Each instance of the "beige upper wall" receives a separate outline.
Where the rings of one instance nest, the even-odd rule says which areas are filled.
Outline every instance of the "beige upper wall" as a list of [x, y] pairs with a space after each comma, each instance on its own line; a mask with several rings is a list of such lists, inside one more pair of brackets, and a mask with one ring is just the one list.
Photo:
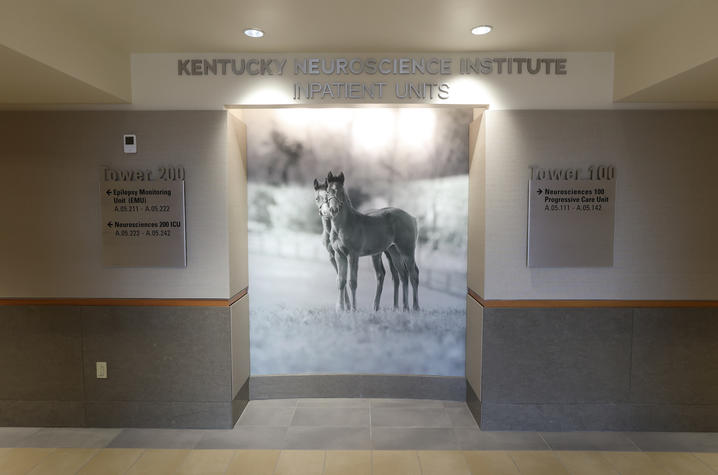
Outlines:
[[118, 98], [49, 66], [6, 47], [0, 46], [0, 62], [3, 72], [0, 76], [0, 104], [42, 104], [65, 103], [115, 103], [122, 102]]
[[[226, 298], [230, 297], [227, 220], [227, 112], [57, 112], [7, 113], [0, 113], [0, 141], [3, 145], [0, 181], [0, 200], [4, 203], [3, 228], [0, 238], [0, 297], [105, 297], [128, 298]], [[134, 168], [152, 168], [172, 165], [185, 167], [187, 268], [109, 268], [102, 265], [102, 230], [99, 193], [101, 167]], [[126, 133], [135, 133], [138, 138], [138, 154], [130, 159], [122, 151], [122, 136]]]
[[[487, 111], [486, 116], [487, 151], [486, 180], [486, 274], [484, 299], [699, 299], [714, 300], [718, 298], [718, 248], [715, 244], [718, 227], [713, 202], [718, 163], [715, 159], [715, 132], [718, 128], [718, 113], [707, 111]], [[561, 167], [584, 167], [603, 164], [616, 166], [614, 266], [605, 268], [528, 268], [526, 262], [527, 226], [527, 195], [530, 166]]]
[[672, 77], [633, 94], [628, 98], [633, 102], [644, 102], [649, 103], [658, 100], [675, 103], [688, 102], [706, 102], [718, 103], [718, 58], [687, 70]]
[[475, 118], [469, 126], [469, 154], [468, 235], [467, 272], [467, 286], [480, 295], [484, 295], [485, 273], [485, 238], [486, 230], [485, 226], [486, 208], [486, 151], [485, 142], [484, 109], [475, 109]]
[[701, 72], [701, 82], [713, 81], [714, 87], [707, 89], [708, 94], [704, 95], [694, 88], [690, 81], [682, 82], [669, 82], [664, 88], [653, 89], [650, 95], [643, 91], [718, 58], [718, 31], [715, 26], [718, 16], [718, 2], [711, 0], [692, 0], [681, 2], [658, 17], [624, 36], [615, 51], [614, 99], [620, 101], [650, 101], [659, 102], [682, 101], [698, 102], [715, 100], [718, 75], [715, 69]]
[[232, 111], [227, 113], [228, 137], [227, 189], [228, 209], [229, 253], [229, 267], [230, 295], [234, 296], [242, 290], [248, 287], [248, 214], [247, 191], [247, 135], [246, 124], [241, 121], [241, 111]]
[[[109, 38], [99, 34], [83, 16], [83, 11], [75, 12], [67, 2], [44, 2], [21, 0], [3, 0], [0, 18], [0, 46], [10, 49], [66, 76], [65, 94], [60, 97], [49, 97], [45, 95], [44, 89], [59, 90], [54, 80], [57, 76], [37, 67], [17, 69], [3, 63], [3, 75], [11, 77], [16, 82], [36, 83], [36, 98], [22, 91], [25, 100], [13, 99], [12, 103], [24, 102], [31, 103], [107, 103], [128, 102], [132, 101], [130, 73], [130, 52], [111, 42]], [[85, 90], [87, 94], [77, 97], [77, 90]], [[107, 95], [99, 96], [93, 88]], [[77, 83], [71, 85], [71, 78]]]

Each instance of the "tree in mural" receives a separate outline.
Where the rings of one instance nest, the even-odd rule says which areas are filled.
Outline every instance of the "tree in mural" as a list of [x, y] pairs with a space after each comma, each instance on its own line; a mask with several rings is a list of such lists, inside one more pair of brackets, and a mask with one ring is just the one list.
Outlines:
[[299, 142], [292, 142], [283, 134], [277, 130], [273, 130], [270, 135], [272, 142], [279, 154], [270, 167], [269, 171], [270, 177], [277, 173], [277, 169], [279, 169], [279, 183], [287, 185], [290, 181], [290, 170], [299, 170], [299, 163], [303, 156], [303, 145]]

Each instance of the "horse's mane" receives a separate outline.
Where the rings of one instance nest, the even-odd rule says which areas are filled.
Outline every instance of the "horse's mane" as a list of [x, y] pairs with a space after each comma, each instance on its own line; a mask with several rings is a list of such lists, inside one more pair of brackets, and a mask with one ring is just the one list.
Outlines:
[[352, 203], [348, 193], [344, 187], [344, 173], [342, 172], [338, 175], [334, 175], [330, 172], [325, 182], [326, 186], [330, 183], [339, 183], [342, 185], [341, 190], [342, 191], [345, 205], [346, 205], [352, 209], [355, 209]]

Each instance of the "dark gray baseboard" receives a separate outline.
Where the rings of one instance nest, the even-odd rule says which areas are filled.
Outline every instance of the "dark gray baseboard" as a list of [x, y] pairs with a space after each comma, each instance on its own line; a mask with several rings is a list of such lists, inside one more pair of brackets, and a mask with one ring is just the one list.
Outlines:
[[250, 399], [312, 398], [353, 398], [357, 397], [384, 398], [433, 399], [463, 401], [466, 397], [466, 380], [462, 377], [422, 376], [406, 375], [358, 375], [313, 374], [309, 375], [288, 375], [254, 376], [250, 378]]
[[480, 426], [482, 430], [549, 431], [659, 431], [682, 432], [718, 432], [718, 405], [647, 405], [627, 403], [609, 404], [504, 404], [483, 402], [480, 406]]
[[123, 427], [146, 428], [210, 429], [228, 429], [233, 427], [232, 420], [232, 402], [158, 402], [119, 401], [115, 402], [86, 402], [86, 427]]
[[13, 427], [81, 427], [85, 425], [85, 403], [81, 401], [33, 401], [1, 400], [0, 405], [0, 426]]

